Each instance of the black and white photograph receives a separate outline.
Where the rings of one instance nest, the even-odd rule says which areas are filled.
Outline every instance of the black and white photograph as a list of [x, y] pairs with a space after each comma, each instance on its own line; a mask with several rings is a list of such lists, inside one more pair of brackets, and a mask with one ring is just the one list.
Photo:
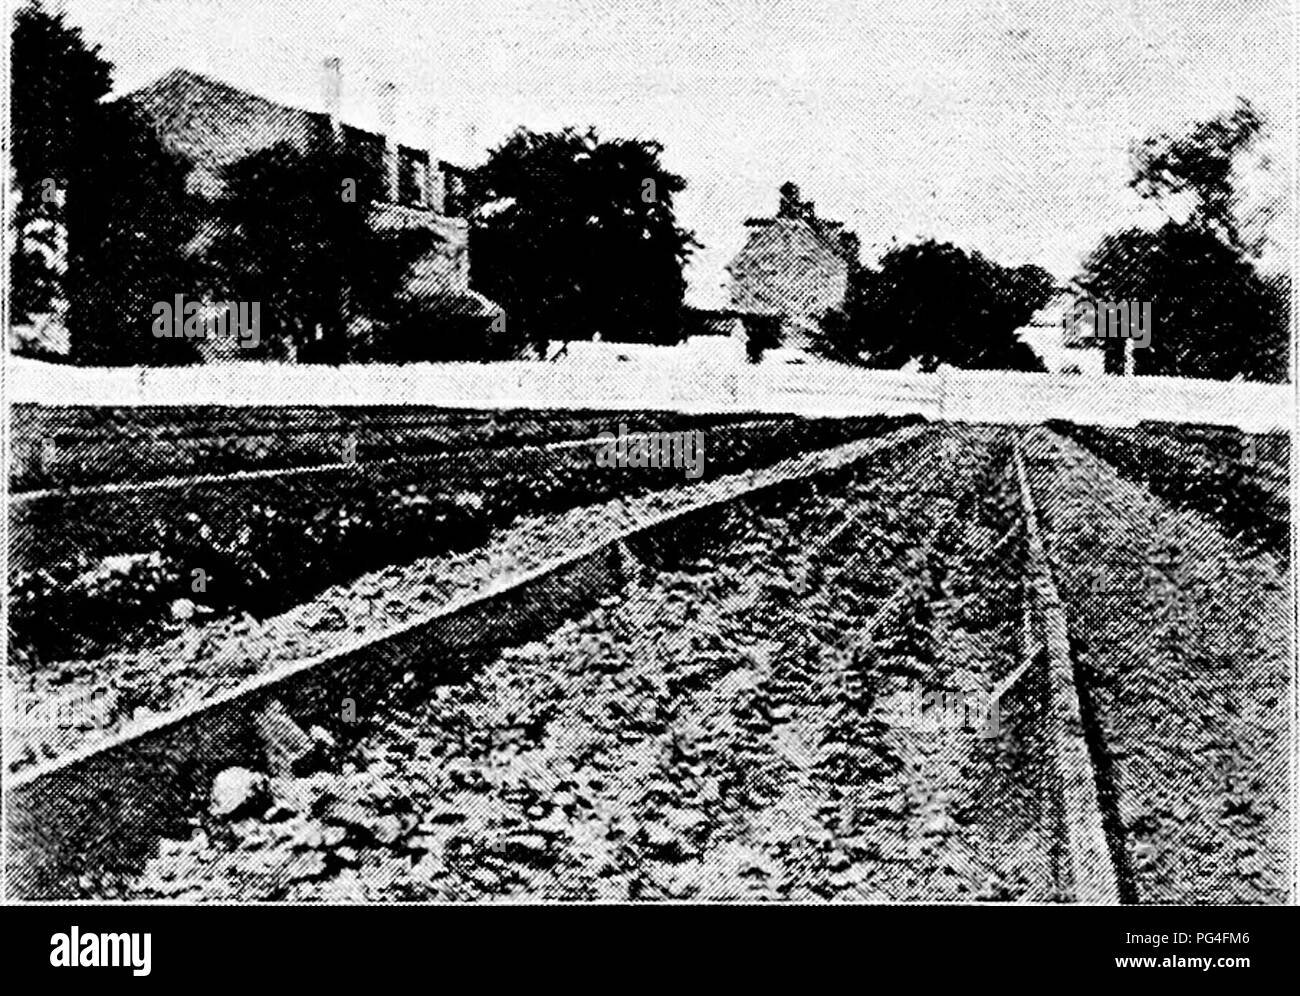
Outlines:
[[[1290, 906], [1296, 903], [1296, 604], [1292, 568], [1298, 16], [1294, 0], [915, 0], [625, 0], [7, 0], [5, 106], [3, 856], [6, 903], [168, 905]], [[1227, 920], [1206, 915], [1201, 936], [1130, 933], [1121, 954], [1160, 958], [1177, 942], [1216, 972], [1251, 965]], [[54, 966], [146, 966], [148, 948], [104, 946], [74, 918], [39, 956]]]

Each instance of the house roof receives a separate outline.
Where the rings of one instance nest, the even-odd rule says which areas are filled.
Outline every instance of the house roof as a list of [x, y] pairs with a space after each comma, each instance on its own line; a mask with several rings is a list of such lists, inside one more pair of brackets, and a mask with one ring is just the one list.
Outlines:
[[[323, 112], [304, 109], [270, 99], [190, 69], [176, 68], [153, 82], [111, 99], [128, 101], [148, 114], [165, 143], [196, 165], [215, 169], [243, 158], [249, 154], [284, 140], [299, 146], [324, 133], [329, 126], [329, 116]], [[346, 143], [372, 155], [382, 154], [384, 135], [343, 122], [342, 129]], [[429, 151], [398, 144], [400, 156], [428, 165]], [[464, 172], [454, 164], [439, 161], [443, 168]]]
[[1066, 319], [1076, 300], [1088, 295], [1075, 281], [1069, 281], [1064, 284], [1054, 287], [1050, 297], [1025, 325], [1016, 330], [1016, 334], [1026, 341], [1052, 368], [1052, 356], [1047, 352], [1062, 349], [1076, 350], [1098, 348], [1096, 340], [1077, 337]]
[[224, 166], [281, 140], [304, 144], [328, 128], [328, 118], [324, 113], [308, 111], [273, 101], [191, 70], [178, 68], [149, 84], [123, 95], [120, 99], [141, 108], [153, 122], [165, 144], [196, 165], [212, 168]]
[[745, 220], [744, 225], [752, 230], [745, 245], [734, 259], [740, 259], [758, 243], [753, 242], [760, 231], [773, 228], [784, 228], [794, 231], [806, 232], [830, 252], [855, 264], [857, 259], [849, 259], [850, 251], [840, 238], [853, 238], [852, 233], [846, 232], [842, 222], [830, 221], [825, 219], [778, 215], [774, 217], [752, 217]]
[[761, 270], [768, 270], [773, 248], [796, 240], [809, 247], [815, 247], [829, 255], [848, 262], [845, 251], [837, 239], [805, 219], [784, 217], [768, 219], [752, 219], [746, 223], [751, 229], [744, 244], [725, 268], [733, 277], [756, 262]]

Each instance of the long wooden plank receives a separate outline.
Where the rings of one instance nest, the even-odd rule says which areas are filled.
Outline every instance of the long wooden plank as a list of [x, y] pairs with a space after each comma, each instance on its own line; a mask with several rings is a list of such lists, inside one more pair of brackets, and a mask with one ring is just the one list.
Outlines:
[[1026, 523], [1029, 586], [1047, 666], [1048, 696], [1047, 735], [1055, 756], [1059, 786], [1063, 840], [1062, 888], [1079, 904], [1114, 905], [1121, 901], [1117, 873], [1103, 822], [1096, 773], [1085, 734], [1073, 661], [1070, 654], [1068, 626], [1062, 601], [1053, 580], [1038, 526], [1037, 512], [1026, 478], [1019, 438], [1013, 444], [1013, 466]]

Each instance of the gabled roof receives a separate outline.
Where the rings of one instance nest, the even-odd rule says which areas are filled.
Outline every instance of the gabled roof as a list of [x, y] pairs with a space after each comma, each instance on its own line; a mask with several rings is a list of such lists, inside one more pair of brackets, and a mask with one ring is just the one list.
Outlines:
[[738, 255], [737, 259], [760, 244], [756, 239], [766, 230], [783, 228], [788, 231], [806, 233], [829, 252], [849, 262], [856, 263], [856, 259], [849, 260], [850, 251], [840, 239], [854, 236], [846, 231], [842, 222], [818, 218], [778, 215], [773, 217], [752, 217], [745, 220], [744, 225], [751, 230], [745, 246]]
[[767, 219], [751, 219], [745, 223], [750, 229], [746, 241], [724, 269], [734, 274], [748, 266], [752, 260], [767, 261], [774, 247], [786, 244], [793, 240], [842, 260], [845, 256], [842, 247], [822, 229], [804, 219], [783, 217]]
[[157, 80], [118, 98], [139, 107], [151, 119], [164, 143], [196, 165], [212, 168], [224, 166], [281, 140], [303, 145], [329, 127], [327, 115], [305, 110], [273, 101], [191, 70], [177, 68]]
[[[164, 142], [195, 165], [216, 169], [283, 140], [301, 146], [325, 134], [330, 119], [324, 112], [307, 110], [266, 98], [193, 70], [178, 67], [151, 83], [115, 98], [133, 103], [150, 117]], [[342, 131], [348, 145], [371, 155], [381, 155], [385, 140], [382, 135], [343, 122]], [[399, 144], [401, 157], [428, 165], [429, 151]], [[442, 162], [442, 167], [458, 170], [453, 164]]]

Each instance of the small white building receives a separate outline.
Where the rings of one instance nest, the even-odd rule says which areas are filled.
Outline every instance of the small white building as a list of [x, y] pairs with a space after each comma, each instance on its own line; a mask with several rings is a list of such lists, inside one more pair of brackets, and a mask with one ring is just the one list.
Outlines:
[[1033, 316], [1028, 324], [1015, 332], [1036, 354], [1050, 373], [1098, 376], [1103, 374], [1104, 353], [1097, 342], [1077, 337], [1067, 319], [1077, 298], [1084, 292], [1077, 288], [1069, 286], [1057, 289], [1047, 303]]

